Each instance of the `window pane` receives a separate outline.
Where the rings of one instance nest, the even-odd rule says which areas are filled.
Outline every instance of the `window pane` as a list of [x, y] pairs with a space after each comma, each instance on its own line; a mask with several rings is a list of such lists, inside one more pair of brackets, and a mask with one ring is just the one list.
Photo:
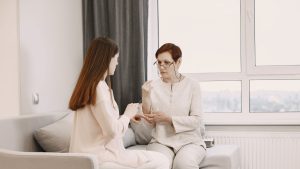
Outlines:
[[291, 112], [300, 111], [300, 80], [250, 80], [250, 112]]
[[202, 100], [203, 112], [241, 112], [241, 82], [239, 81], [213, 81], [215, 82], [209, 81], [211, 82], [200, 82], [201, 89], [202, 93]]
[[300, 52], [299, 48], [300, 30], [300, 0], [256, 0], [255, 3], [255, 28], [256, 50], [256, 65], [300, 65]]
[[224, 72], [240, 72], [240, 0], [184, 0], [158, 0], [159, 14], [159, 44], [161, 45], [167, 42], [175, 43], [182, 49], [183, 55], [183, 63], [181, 67], [181, 72], [186, 73]]

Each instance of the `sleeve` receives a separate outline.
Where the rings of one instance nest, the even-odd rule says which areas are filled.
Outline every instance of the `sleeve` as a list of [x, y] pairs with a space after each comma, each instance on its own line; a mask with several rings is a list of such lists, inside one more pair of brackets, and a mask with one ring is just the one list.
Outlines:
[[150, 85], [151, 81], [147, 81], [149, 82], [144, 83], [142, 87], [142, 112], [145, 113], [150, 113], [151, 105], [151, 96], [150, 98], [151, 90]]
[[91, 109], [94, 116], [96, 120], [101, 127], [105, 135], [106, 135], [112, 138], [117, 137], [122, 137], [124, 136], [127, 129], [128, 129], [128, 125], [130, 120], [127, 116], [123, 115], [118, 118], [116, 118], [113, 114], [114, 112], [112, 111], [115, 111], [108, 101], [102, 100], [98, 102], [93, 106], [91, 106]]
[[192, 88], [191, 92], [192, 92], [191, 104], [190, 108], [190, 112], [189, 116], [172, 116], [172, 122], [176, 133], [177, 133], [194, 130], [198, 128], [202, 129], [201, 128], [203, 119], [203, 114], [201, 108], [201, 96], [200, 87], [196, 81]]

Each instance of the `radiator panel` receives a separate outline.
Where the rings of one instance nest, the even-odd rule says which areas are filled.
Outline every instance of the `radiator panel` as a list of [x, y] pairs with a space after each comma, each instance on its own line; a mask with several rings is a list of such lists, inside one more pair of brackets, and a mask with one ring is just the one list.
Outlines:
[[300, 132], [236, 132], [214, 131], [207, 131], [207, 137], [213, 137], [215, 140], [215, 144], [236, 144], [240, 146], [241, 156], [241, 169], [300, 169]]

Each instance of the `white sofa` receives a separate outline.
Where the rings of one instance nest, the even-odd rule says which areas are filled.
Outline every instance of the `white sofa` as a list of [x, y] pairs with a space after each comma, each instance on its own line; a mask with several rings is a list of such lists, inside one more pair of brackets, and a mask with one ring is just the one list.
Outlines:
[[[98, 162], [94, 155], [82, 153], [70, 153], [44, 152], [43, 150], [33, 137], [33, 133], [38, 129], [53, 123], [65, 117], [68, 113], [52, 113], [54, 114], [33, 115], [4, 119], [0, 119], [0, 169], [100, 169], [97, 164]], [[207, 155], [201, 164], [200, 169], [240, 169], [240, 158], [239, 147], [235, 145], [216, 145], [213, 147], [207, 149]], [[145, 149], [145, 145], [136, 145], [134, 133], [130, 127], [124, 138], [125, 145], [130, 149]]]

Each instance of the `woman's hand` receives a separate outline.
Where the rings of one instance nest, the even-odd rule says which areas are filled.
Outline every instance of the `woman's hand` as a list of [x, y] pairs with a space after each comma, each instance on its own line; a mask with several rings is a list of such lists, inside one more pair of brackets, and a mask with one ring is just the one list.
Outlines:
[[142, 87], [142, 96], [144, 97], [148, 97], [150, 94], [152, 89], [152, 85], [151, 84], [152, 80], [151, 80], [149, 81], [148, 81], [145, 83], [144, 84]]
[[153, 81], [149, 81], [145, 83], [142, 87], [142, 109], [143, 113], [150, 113], [151, 101], [150, 95], [151, 93], [152, 87], [151, 82]]
[[131, 119], [138, 113], [140, 108], [139, 107], [139, 103], [131, 103], [129, 104], [128, 104], [125, 110], [124, 115], [125, 115], [130, 119]]
[[172, 124], [172, 118], [168, 115], [162, 112], [158, 111], [156, 112], [154, 112], [150, 114], [144, 114], [145, 118], [145, 120], [152, 124], [157, 123], [165, 122], [166, 123]]
[[135, 123], [139, 123], [142, 119], [143, 117], [145, 120], [145, 116], [141, 114], [136, 114], [135, 116], [131, 118], [131, 121]]

